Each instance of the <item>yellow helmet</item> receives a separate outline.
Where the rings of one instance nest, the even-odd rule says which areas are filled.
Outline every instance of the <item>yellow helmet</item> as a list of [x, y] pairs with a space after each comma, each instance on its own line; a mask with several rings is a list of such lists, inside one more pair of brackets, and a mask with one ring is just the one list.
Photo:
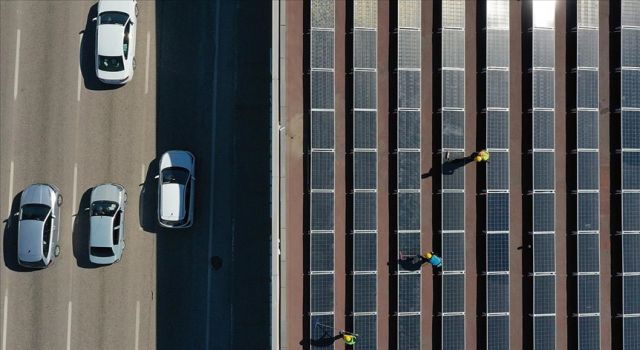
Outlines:
[[352, 341], [353, 337], [351, 335], [345, 334], [343, 337], [345, 341]]
[[432, 253], [428, 252], [425, 254], [425, 258], [430, 259], [432, 258]]
[[482, 161], [482, 157], [479, 155], [474, 158], [475, 162], [480, 162]]

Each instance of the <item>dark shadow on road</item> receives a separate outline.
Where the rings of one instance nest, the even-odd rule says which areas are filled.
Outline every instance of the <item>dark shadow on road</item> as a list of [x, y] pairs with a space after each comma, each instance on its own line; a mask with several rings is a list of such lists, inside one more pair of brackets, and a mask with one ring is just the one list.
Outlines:
[[158, 180], [154, 177], [158, 174], [158, 162], [156, 158], [147, 165], [147, 171], [144, 183], [140, 184], [139, 203], [139, 223], [144, 231], [150, 233], [157, 233], [157, 197]]
[[96, 37], [96, 28], [97, 22], [93, 20], [97, 15], [98, 4], [96, 3], [91, 7], [86, 20], [85, 28], [78, 33], [82, 35], [79, 56], [81, 73], [83, 77], [84, 85], [88, 90], [111, 90], [119, 88], [124, 85], [116, 85], [104, 84], [97, 78], [95, 69]]
[[5, 265], [11, 270], [18, 272], [29, 272], [34, 270], [19, 266], [17, 253], [18, 249], [17, 245], [18, 241], [18, 229], [19, 217], [13, 214], [19, 213], [20, 207], [20, 202], [22, 191], [13, 198], [10, 214], [3, 223], [5, 224], [3, 239], [3, 253]]
[[96, 268], [100, 266], [90, 262], [89, 255], [89, 245], [90, 223], [90, 211], [88, 209], [90, 205], [90, 199], [93, 188], [90, 188], [84, 192], [81, 198], [79, 206], [76, 213], [73, 224], [73, 253], [78, 267], [85, 268]]

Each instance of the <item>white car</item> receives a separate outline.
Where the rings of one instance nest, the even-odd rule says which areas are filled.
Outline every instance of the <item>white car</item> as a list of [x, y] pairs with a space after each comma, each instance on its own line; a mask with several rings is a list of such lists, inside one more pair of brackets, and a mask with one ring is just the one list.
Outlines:
[[159, 187], [158, 204], [158, 217], [160, 225], [171, 228], [186, 228], [191, 226], [193, 222], [193, 211], [195, 188], [195, 159], [192, 153], [187, 151], [175, 150], [164, 152], [160, 160], [158, 180]]
[[125, 217], [124, 213], [127, 201], [127, 195], [123, 186], [118, 184], [106, 183], [97, 186], [93, 188], [90, 199], [90, 207], [86, 209], [90, 211], [89, 259], [92, 263], [102, 265], [115, 263], [120, 261], [125, 247], [124, 233], [125, 221]]
[[96, 36], [96, 74], [99, 80], [108, 84], [123, 84], [131, 80], [136, 66], [135, 56], [136, 46], [136, 34], [138, 7], [136, 0], [100, 0], [98, 4], [98, 15], [93, 21], [97, 21]]

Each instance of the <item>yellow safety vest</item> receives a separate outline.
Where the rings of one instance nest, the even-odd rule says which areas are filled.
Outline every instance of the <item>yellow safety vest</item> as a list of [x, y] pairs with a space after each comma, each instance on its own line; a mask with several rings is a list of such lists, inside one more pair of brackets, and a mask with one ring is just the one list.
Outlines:
[[352, 335], [348, 334], [350, 335], [343, 335], [343, 339], [347, 345], [355, 345], [356, 343], [356, 336]]
[[490, 156], [489, 153], [489, 152], [482, 150], [479, 154], [483, 161], [488, 161]]

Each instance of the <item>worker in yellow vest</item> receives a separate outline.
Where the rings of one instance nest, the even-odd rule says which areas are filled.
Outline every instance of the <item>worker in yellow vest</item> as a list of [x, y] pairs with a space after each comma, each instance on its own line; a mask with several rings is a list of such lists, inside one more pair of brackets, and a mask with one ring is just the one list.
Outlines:
[[340, 336], [341, 334], [342, 338], [346, 345], [355, 345], [357, 340], [357, 334], [352, 333], [345, 331], [340, 331]]
[[478, 152], [474, 158], [475, 162], [479, 163], [482, 162], [486, 162], [488, 161], [490, 156], [488, 151], [485, 149], [484, 149], [479, 152]]

